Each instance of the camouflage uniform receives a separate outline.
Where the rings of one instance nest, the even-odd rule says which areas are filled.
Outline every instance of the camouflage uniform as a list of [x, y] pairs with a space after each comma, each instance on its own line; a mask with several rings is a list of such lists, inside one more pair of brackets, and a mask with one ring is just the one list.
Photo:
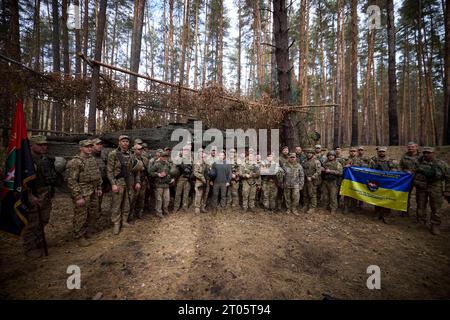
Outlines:
[[[106, 191], [105, 184], [106, 180], [107, 182], [106, 167], [106, 162], [101, 153], [93, 153], [92, 155], [95, 160], [98, 167], [99, 168], [102, 180], [102, 191], [104, 192]], [[100, 212], [102, 208], [103, 193], [98, 199], [98, 212]]]
[[206, 212], [205, 208], [206, 206], [206, 196], [205, 192], [207, 183], [206, 179], [208, 166], [207, 164], [200, 160], [194, 165], [193, 169], [193, 173], [195, 178], [195, 182], [194, 186], [195, 190], [194, 202], [195, 212], [198, 213], [201, 211]]
[[297, 210], [299, 204], [300, 196], [300, 190], [302, 190], [304, 185], [304, 171], [301, 165], [296, 162], [292, 164], [288, 162], [285, 165], [283, 169], [284, 170], [283, 179], [283, 189], [285, 201], [287, 209], [287, 213], [291, 212], [298, 215]]
[[325, 195], [329, 202], [330, 210], [335, 211], [338, 207], [338, 200], [339, 178], [342, 176], [343, 170], [341, 163], [336, 160], [331, 161], [326, 161], [323, 165], [324, 169], [328, 169], [331, 171], [328, 173], [323, 171], [323, 181], [322, 183], [323, 187], [323, 191]]
[[[155, 179], [155, 193], [156, 203], [155, 207], [157, 215], [161, 217], [163, 213], [168, 215], [169, 211], [168, 209], [170, 200], [170, 191], [169, 189], [172, 178], [172, 166], [167, 159], [167, 161], [161, 160], [155, 162], [153, 166], [149, 170], [149, 175]], [[163, 172], [167, 175], [161, 178], [158, 174]]]
[[[404, 172], [408, 172], [412, 173], [414, 170], [417, 163], [419, 157], [419, 153], [413, 154], [408, 153], [410, 152], [406, 152], [401, 158], [400, 162], [399, 163], [400, 170]], [[407, 213], [405, 214], [409, 215], [410, 209], [411, 195], [413, 191], [414, 185], [414, 181], [413, 181], [411, 189], [409, 192], [408, 201], [408, 206]]]
[[177, 180], [176, 186], [176, 190], [174, 204], [174, 210], [182, 209], [184, 210], [189, 207], [189, 195], [191, 188], [191, 184], [192, 166], [187, 159], [180, 158], [179, 163], [177, 162], [176, 164], [180, 174]]
[[437, 159], [430, 161], [425, 160], [421, 155], [417, 161], [414, 168], [415, 176], [417, 211], [417, 220], [425, 223], [427, 219], [426, 209], [428, 201], [430, 202], [431, 214], [430, 221], [432, 225], [440, 225], [441, 223], [440, 213], [439, 212], [443, 203], [443, 192], [450, 192], [450, 171], [448, 166], [444, 161]]
[[276, 210], [277, 206], [278, 182], [283, 171], [279, 165], [275, 162], [271, 163], [267, 162], [262, 164], [261, 171], [262, 188], [263, 196], [263, 204], [265, 209], [272, 210]]
[[[317, 187], [321, 182], [321, 168], [320, 161], [313, 156], [311, 159], [307, 159], [303, 165], [305, 177], [304, 193], [305, 197], [305, 202], [307, 202], [309, 206], [309, 209], [315, 209], [317, 206]], [[311, 181], [306, 180], [310, 176]]]
[[255, 203], [256, 197], [257, 185], [260, 175], [260, 169], [257, 165], [253, 163], [246, 162], [241, 166], [239, 175], [240, 175], [242, 183], [242, 206], [244, 210], [251, 209], [255, 209]]
[[[133, 165], [134, 171], [138, 170], [139, 171], [141, 188], [138, 191], [133, 188], [132, 193], [131, 214], [138, 218], [142, 218], [143, 213], [145, 205], [145, 197], [149, 187], [148, 173], [148, 169], [149, 159], [143, 156], [138, 156], [136, 155], [132, 157], [133, 161]], [[143, 170], [139, 170], [140, 168], [138, 162], [139, 160]]]
[[[85, 236], [88, 227], [95, 228], [98, 216], [98, 200], [97, 191], [101, 190], [102, 180], [100, 171], [96, 161], [92, 155], [86, 156], [76, 155], [68, 164], [68, 176], [67, 180], [71, 193], [72, 198], [74, 205], [74, 214], [73, 219], [74, 237], [78, 239]], [[82, 207], [76, 205], [76, 201], [83, 198], [84, 198], [86, 204]]]
[[29, 191], [32, 195], [38, 199], [40, 204], [39, 208], [31, 206], [29, 212], [28, 224], [24, 230], [23, 239], [23, 244], [25, 252], [40, 248], [42, 248], [43, 242], [43, 236], [41, 227], [39, 223], [39, 214], [44, 228], [49, 222], [52, 205], [51, 200], [54, 194], [53, 187], [56, 181], [56, 171], [54, 165], [54, 159], [44, 155], [40, 156], [32, 153], [32, 157], [36, 174], [36, 178], [34, 182], [35, 188]]
[[107, 163], [107, 176], [110, 183], [119, 187], [119, 191], [116, 193], [112, 193], [111, 220], [116, 225], [120, 225], [121, 222], [127, 224], [130, 212], [130, 198], [132, 195], [132, 186], [136, 183], [140, 183], [140, 172], [132, 172], [133, 166], [132, 159], [130, 151], [124, 151], [119, 148], [113, 150], [108, 154]]

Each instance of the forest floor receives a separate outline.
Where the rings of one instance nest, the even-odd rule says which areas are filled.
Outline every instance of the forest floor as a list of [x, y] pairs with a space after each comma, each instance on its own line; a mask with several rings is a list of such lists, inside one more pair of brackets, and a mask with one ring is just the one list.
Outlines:
[[[138, 220], [133, 229], [125, 229], [117, 236], [112, 235], [109, 223], [109, 196], [105, 197], [100, 224], [102, 228], [92, 238], [93, 245], [86, 248], [79, 247], [72, 239], [72, 204], [68, 195], [59, 193], [54, 200], [50, 223], [46, 229], [50, 256], [38, 259], [25, 258], [20, 241], [0, 235], [0, 299], [91, 299], [96, 295], [108, 299], [322, 299], [324, 293], [340, 299], [450, 299], [450, 205], [445, 202], [440, 236], [432, 236], [425, 225], [414, 223], [415, 208], [410, 217], [403, 217], [397, 212], [391, 212], [390, 225], [384, 225], [377, 219], [372, 207], [367, 206], [356, 213], [332, 215], [323, 210], [310, 215], [268, 214], [259, 209], [254, 213], [229, 210], [219, 213], [196, 214], [192, 211], [171, 214], [163, 219], [147, 214], [143, 220]], [[81, 270], [81, 290], [67, 290], [68, 265], [78, 265]], [[381, 290], [369, 290], [366, 285], [369, 265], [378, 265], [381, 270]]]

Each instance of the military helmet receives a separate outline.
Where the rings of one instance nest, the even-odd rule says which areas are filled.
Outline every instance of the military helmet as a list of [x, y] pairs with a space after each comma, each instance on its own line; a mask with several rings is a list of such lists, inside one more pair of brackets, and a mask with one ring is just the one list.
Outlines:
[[92, 140], [91, 140], [94, 145], [103, 143], [101, 139], [100, 138], [96, 138]]

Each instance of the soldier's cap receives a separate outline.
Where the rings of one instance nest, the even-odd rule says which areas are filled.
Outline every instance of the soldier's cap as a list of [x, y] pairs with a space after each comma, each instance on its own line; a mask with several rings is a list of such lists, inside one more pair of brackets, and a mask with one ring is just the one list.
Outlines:
[[35, 135], [30, 137], [30, 143], [33, 144], [48, 144], [47, 139], [45, 135]]
[[120, 135], [118, 140], [120, 141], [124, 139], [126, 139], [130, 141], [130, 139], [128, 135]]
[[142, 143], [142, 147], [144, 148], [148, 148], [148, 147], [147, 143]]
[[357, 148], [355, 147], [350, 147], [349, 151], [357, 151]]
[[416, 145], [417, 143], [413, 141], [410, 141], [410, 143], [409, 141], [407, 145]]
[[434, 153], [434, 148], [432, 147], [423, 147], [422, 152], [423, 153], [427, 152], [430, 153]]
[[161, 153], [161, 157], [169, 157], [170, 155], [171, 154], [167, 151], [165, 151]]
[[288, 149], [289, 151], [289, 147], [287, 146], [283, 146], [281, 150]]
[[359, 145], [358, 150], [364, 150], [366, 149], [362, 146], [360, 146]]
[[314, 153], [314, 150], [311, 148], [306, 148], [305, 151], [305, 153]]
[[334, 155], [332, 156], [336, 156], [336, 155], [335, 151], [328, 151], [327, 156]]
[[318, 144], [316, 146], [315, 144], [315, 149], [319, 149], [320, 148], [321, 150], [322, 146]]
[[135, 150], [142, 150], [143, 148], [143, 146], [137, 143], [133, 146], [134, 151]]
[[296, 154], [294, 153], [289, 153], [289, 158], [296, 158]]
[[79, 142], [79, 146], [82, 147], [84, 147], [93, 146], [94, 144], [92, 140], [86, 139], [87, 140], [82, 140]]
[[387, 151], [387, 147], [381, 146], [379, 146], [377, 150], [378, 151], [382, 151], [386, 152]]
[[143, 144], [143, 140], [139, 138], [137, 138], [134, 140], [134, 144], [141, 144], [139, 145]]
[[165, 150], [163, 151], [170, 151], [173, 149], [169, 147], [167, 147], [163, 149]]
[[92, 140], [91, 140], [94, 145], [98, 144], [102, 144], [103, 142], [100, 138], [96, 138]]
[[157, 149], [156, 152], [161, 154], [165, 151], [163, 149]]

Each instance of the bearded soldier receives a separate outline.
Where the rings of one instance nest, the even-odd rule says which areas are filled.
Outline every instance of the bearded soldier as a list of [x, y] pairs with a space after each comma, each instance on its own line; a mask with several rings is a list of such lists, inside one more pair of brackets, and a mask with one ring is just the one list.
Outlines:
[[80, 148], [80, 153], [73, 158], [68, 164], [68, 176], [67, 181], [70, 189], [74, 207], [73, 223], [74, 233], [74, 237], [80, 246], [85, 247], [91, 244], [86, 238], [88, 226], [92, 229], [95, 228], [98, 215], [98, 197], [102, 195], [102, 180], [100, 171], [96, 161], [92, 155], [92, 150], [94, 143], [90, 140], [83, 140], [79, 142]]
[[129, 149], [129, 137], [125, 135], [121, 135], [119, 138], [119, 147], [108, 154], [107, 167], [107, 177], [111, 184], [112, 194], [112, 205], [111, 209], [112, 213], [111, 219], [114, 225], [113, 228], [113, 234], [115, 235], [119, 234], [121, 228], [133, 227], [128, 221], [130, 211], [130, 202], [132, 183], [137, 191], [140, 189], [140, 172], [138, 171], [132, 172], [133, 167], [131, 155]]

